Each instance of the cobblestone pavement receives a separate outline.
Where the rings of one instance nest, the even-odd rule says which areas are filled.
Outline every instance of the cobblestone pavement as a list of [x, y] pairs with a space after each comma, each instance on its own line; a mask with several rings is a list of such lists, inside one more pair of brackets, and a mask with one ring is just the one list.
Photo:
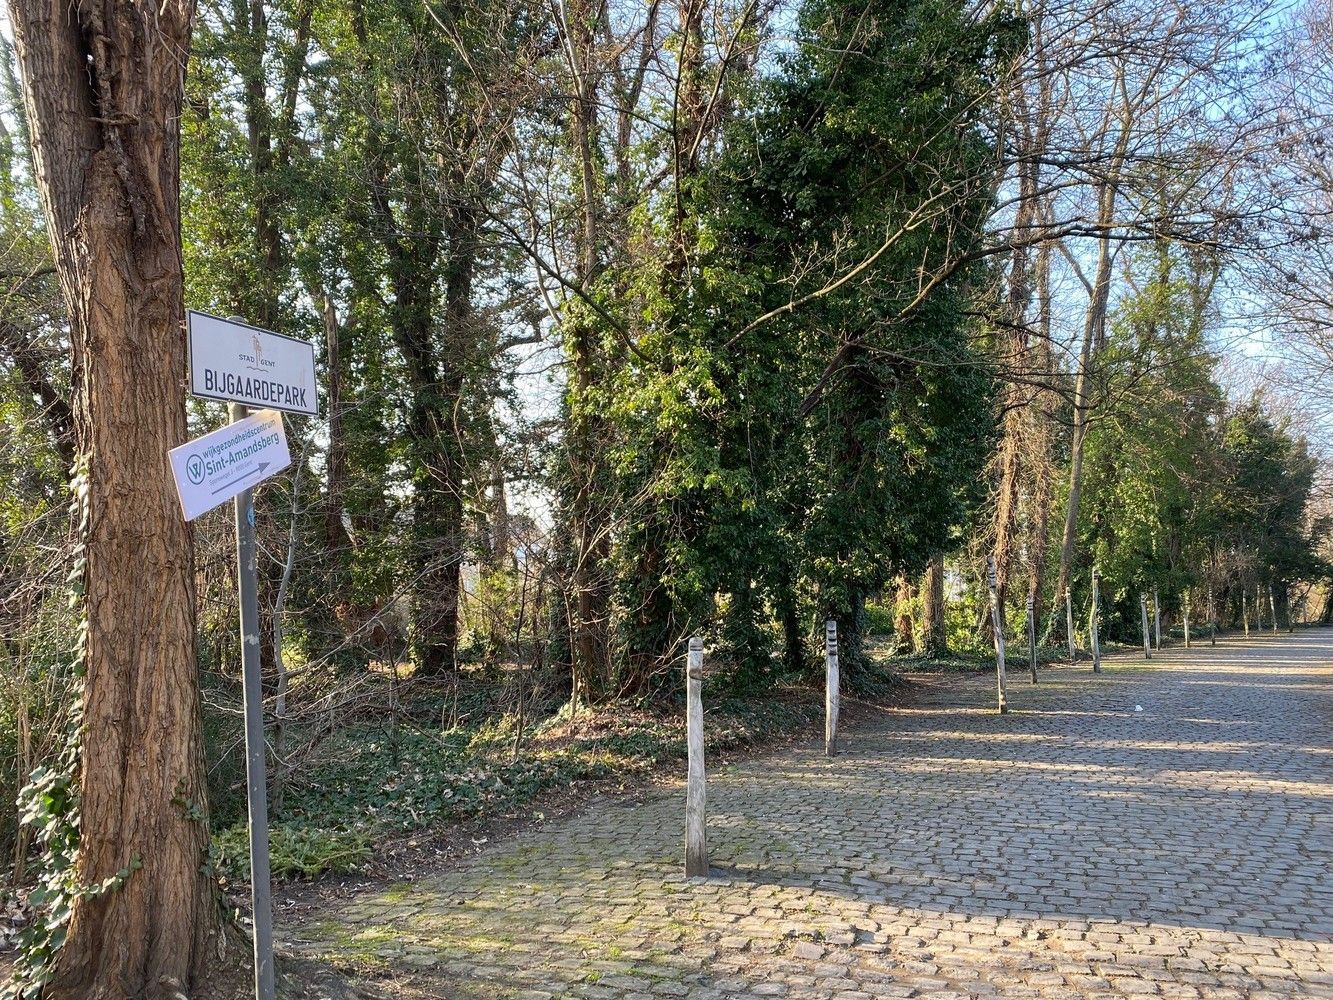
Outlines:
[[640, 803], [603, 801], [576, 818], [525, 833], [457, 870], [351, 899], [319, 920], [281, 931], [300, 950], [383, 965], [401, 995], [450, 998], [649, 997], [930, 998], [1214, 998], [1333, 997], [1333, 629], [1164, 651], [1152, 660], [1113, 659], [1102, 676], [1068, 668], [1047, 669], [1036, 687], [1011, 670], [1009, 716], [993, 714], [993, 678], [943, 686], [910, 709], [886, 712], [849, 734], [843, 754], [829, 760], [812, 744], [709, 775], [709, 833], [715, 878], [687, 883], [682, 877], [683, 791], [673, 788]]

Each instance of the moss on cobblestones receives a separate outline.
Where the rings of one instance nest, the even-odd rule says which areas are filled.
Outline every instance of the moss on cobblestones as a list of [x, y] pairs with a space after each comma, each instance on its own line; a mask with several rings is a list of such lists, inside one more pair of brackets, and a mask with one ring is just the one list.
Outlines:
[[1054, 669], [1036, 686], [1011, 684], [1011, 698], [1025, 710], [1002, 717], [986, 709], [994, 692], [988, 679], [958, 679], [915, 708], [878, 718], [850, 732], [843, 753], [831, 760], [811, 744], [741, 764], [709, 782], [710, 853], [718, 878], [688, 881], [681, 876], [679, 794], [674, 790], [625, 806], [609, 801], [488, 850], [481, 859], [415, 880], [407, 900], [385, 886], [338, 904], [347, 926], [329, 920], [303, 930], [303, 939], [333, 955], [409, 969], [422, 997], [574, 997], [714, 1000], [771, 995], [796, 1000], [911, 996], [955, 1000], [1099, 1000], [1141, 995], [1189, 999], [1325, 997], [1333, 980], [1333, 908], [1325, 891], [1333, 846], [1328, 837], [1327, 717], [1333, 673], [1332, 637], [1301, 662], [1294, 639], [1267, 661], [1251, 652], [1211, 666], [1218, 654], [1167, 650], [1149, 666], [1119, 659], [1097, 678], [1084, 669]]
[[[466, 819], [503, 814], [571, 784], [637, 780], [686, 755], [681, 711], [618, 703], [593, 711], [585, 709], [572, 719], [564, 710], [535, 728], [515, 757], [513, 718], [501, 716], [447, 731], [405, 726], [387, 731], [381, 723], [345, 730], [325, 745], [323, 763], [302, 772], [287, 791], [284, 813], [275, 819], [274, 830], [302, 846], [298, 864], [275, 864], [275, 877], [357, 871], [374, 864], [373, 844]], [[709, 754], [751, 746], [796, 732], [816, 719], [821, 704], [812, 692], [798, 692], [754, 700], [720, 697], [710, 707], [707, 718]], [[220, 830], [219, 871], [231, 880], [243, 880], [248, 873], [248, 843], [243, 819]], [[523, 858], [497, 860], [500, 865], [519, 866]], [[287, 856], [278, 849], [275, 862]]]

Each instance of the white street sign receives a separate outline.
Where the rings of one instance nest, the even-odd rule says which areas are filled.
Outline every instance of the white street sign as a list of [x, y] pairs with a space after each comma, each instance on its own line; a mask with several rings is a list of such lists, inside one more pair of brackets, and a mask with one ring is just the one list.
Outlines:
[[191, 310], [187, 313], [190, 350], [191, 392], [195, 396], [314, 415], [318, 414], [315, 374], [314, 346], [309, 343], [234, 321]]
[[289, 466], [291, 462], [281, 412], [271, 409], [258, 412], [169, 451], [170, 459], [185, 519], [190, 521]]

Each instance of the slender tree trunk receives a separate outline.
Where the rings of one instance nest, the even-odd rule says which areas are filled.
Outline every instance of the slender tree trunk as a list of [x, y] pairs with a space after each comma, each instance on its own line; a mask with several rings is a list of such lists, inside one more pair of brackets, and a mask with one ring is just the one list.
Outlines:
[[[1032, 60], [1038, 83], [1034, 89], [1029, 79], [1019, 77], [1003, 105], [1016, 155], [1015, 169], [1019, 191], [1011, 234], [1012, 246], [1005, 307], [1007, 361], [1013, 373], [1005, 391], [996, 509], [993, 520], [997, 599], [1003, 609], [1020, 542], [1020, 507], [1024, 489], [1045, 465], [1043, 416], [1034, 379], [1045, 344], [1032, 336], [1028, 322], [1034, 279], [1042, 283], [1041, 267], [1049, 268], [1049, 247], [1041, 243], [1033, 260], [1034, 234], [1042, 221], [1041, 164], [1049, 141], [1051, 92], [1048, 74], [1040, 69], [1046, 64], [1042, 16], [1038, 10], [1032, 14]], [[1028, 545], [1030, 576], [1033, 553], [1044, 549], [1044, 512], [1039, 505], [1032, 507], [1028, 533], [1037, 543]], [[1045, 301], [1040, 301], [1038, 314], [1050, 317]], [[1041, 535], [1037, 535], [1036, 517], [1042, 517]]]
[[41, 0], [16, 0], [10, 6], [23, 73], [39, 188], [49, 220], [60, 278], [69, 305], [77, 440], [88, 465], [85, 591], [87, 628], [80, 792], [79, 882], [92, 886], [128, 870], [122, 884], [103, 893], [78, 896], [48, 996], [59, 998], [166, 998], [193, 991], [222, 932], [218, 899], [202, 864], [208, 842], [202, 745], [195, 653], [193, 553], [164, 453], [185, 440], [183, 290], [179, 219], [179, 121], [193, 12], [190, 2], [65, 4]]
[[334, 302], [329, 294], [321, 290], [323, 326], [326, 346], [328, 443], [326, 454], [325, 482], [327, 491], [323, 520], [325, 545], [336, 553], [341, 553], [352, 547], [353, 541], [344, 518], [348, 477], [348, 463], [346, 441], [343, 422], [344, 406], [342, 391], [341, 337], [342, 329]]
[[779, 589], [774, 598], [782, 628], [784, 648], [784, 662], [788, 670], [797, 674], [804, 673], [807, 663], [793, 576], [789, 568], [784, 568], [779, 577]]
[[997, 598], [1003, 609], [1017, 540], [1025, 440], [1030, 419], [1027, 410], [1032, 398], [1026, 380], [1030, 366], [1025, 323], [1030, 291], [1030, 231], [1037, 218], [1036, 185], [1036, 164], [1020, 163], [1019, 203], [1013, 231], [1014, 245], [1008, 282], [1006, 310], [1007, 333], [1005, 337], [1007, 362], [1016, 376], [1006, 383], [1002, 423], [1003, 433], [998, 456], [999, 476], [993, 524]]
[[[1039, 620], [1042, 613], [1042, 590], [1050, 552], [1050, 523], [1054, 498], [1055, 463], [1052, 456], [1052, 430], [1056, 419], [1054, 394], [1043, 389], [1036, 394], [1035, 405], [1031, 407], [1032, 437], [1030, 448], [1033, 484], [1031, 504], [1032, 518], [1029, 546], [1029, 592], [1034, 595], [1035, 613]], [[1035, 360], [1035, 367], [1043, 379], [1050, 377], [1055, 368], [1050, 336], [1052, 316], [1050, 281], [1051, 246], [1043, 243], [1037, 254], [1035, 268], [1036, 294], [1038, 302], [1037, 342], [1031, 354]], [[1056, 610], [1063, 600], [1064, 591], [1057, 590], [1053, 595], [1052, 609]], [[1058, 612], [1051, 619], [1052, 627], [1059, 616]], [[1066, 636], [1066, 641], [1072, 645], [1072, 636]]]
[[1097, 201], [1098, 257], [1093, 280], [1086, 287], [1089, 296], [1074, 392], [1069, 486], [1056, 592], [1061, 594], [1069, 587], [1081, 496], [1084, 453], [1094, 399], [1091, 395], [1092, 364], [1104, 347], [1114, 253], [1113, 238], [1118, 202], [1118, 189], [1140, 105], [1153, 88], [1137, 91], [1131, 96], [1125, 86], [1123, 66], [1116, 68], [1113, 91], [1120, 106], [1108, 105], [1096, 137], [1098, 144], [1109, 137], [1112, 122], [1117, 123], [1118, 132], [1106, 154], [1104, 173], [1094, 186]]
[[[1056, 593], [1063, 593], [1070, 583], [1073, 554], [1077, 534], [1078, 516], [1081, 498], [1083, 462], [1091, 408], [1091, 365], [1104, 340], [1112, 271], [1113, 250], [1110, 238], [1107, 234], [1101, 238], [1097, 268], [1085, 321], [1074, 394], [1069, 485]], [[1115, 187], [1109, 183], [1103, 183], [1100, 195], [1100, 217], [1105, 225], [1111, 224], [1115, 201]]]

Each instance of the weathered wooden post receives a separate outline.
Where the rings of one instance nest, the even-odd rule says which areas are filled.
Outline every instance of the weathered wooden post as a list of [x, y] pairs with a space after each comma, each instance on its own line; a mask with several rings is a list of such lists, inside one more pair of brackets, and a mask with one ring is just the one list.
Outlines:
[[1247, 595], [1243, 588], [1242, 591], [1242, 621], [1245, 638], [1249, 638], [1249, 625]]
[[1140, 598], [1143, 646], [1145, 655], [1145, 659], [1151, 659], [1151, 648], [1149, 630], [1149, 624], [1147, 608], [1147, 594], [1141, 592]]
[[1094, 565], [1092, 572], [1092, 600], [1090, 616], [1090, 642], [1093, 665], [1092, 669], [1094, 673], [1101, 673], [1101, 662], [1099, 638], [1100, 584], [1100, 578], [1099, 569]]
[[836, 751], [836, 746], [839, 709], [840, 675], [836, 620], [827, 620], [826, 625], [826, 715], [825, 742], [826, 756], [832, 756]]
[[1210, 645], [1216, 647], [1217, 629], [1217, 623], [1213, 587], [1210, 580], [1208, 591], [1208, 612], [1210, 627]]
[[1159, 589], [1155, 584], [1153, 595], [1153, 611], [1154, 625], [1155, 649], [1160, 650], [1162, 646], [1161, 619], [1160, 608]]
[[1187, 649], [1191, 647], [1190, 624], [1190, 596], [1187, 590], [1184, 595], [1183, 604], [1183, 618], [1184, 644]]
[[1260, 586], [1256, 582], [1256, 601], [1254, 607], [1255, 627], [1257, 631], [1262, 632], [1262, 600]]
[[1066, 613], [1067, 636], [1069, 652], [1069, 659], [1071, 664], [1075, 663], [1077, 658], [1076, 651], [1070, 587], [1066, 587], [1064, 598]]
[[1005, 642], [1003, 628], [1003, 616], [999, 604], [997, 589], [997, 575], [994, 555], [988, 557], [987, 570], [987, 580], [993, 632], [996, 651], [998, 710], [1001, 714], [1007, 713], [1007, 688], [1005, 654]]
[[687, 748], [688, 755], [685, 846], [685, 877], [708, 877], [709, 871], [706, 842], [705, 806], [706, 796], [703, 721], [701, 690], [703, 675], [703, 640], [698, 637], [689, 639], [687, 665]]
[[1026, 604], [1027, 626], [1027, 639], [1032, 683], [1038, 683], [1038, 677], [1037, 650], [1035, 626], [1035, 595], [1029, 591]]
[[1275, 634], [1279, 631], [1277, 614], [1273, 587], [1270, 582], [1267, 588], [1268, 592], [1268, 598], [1271, 615], [1273, 633]]

